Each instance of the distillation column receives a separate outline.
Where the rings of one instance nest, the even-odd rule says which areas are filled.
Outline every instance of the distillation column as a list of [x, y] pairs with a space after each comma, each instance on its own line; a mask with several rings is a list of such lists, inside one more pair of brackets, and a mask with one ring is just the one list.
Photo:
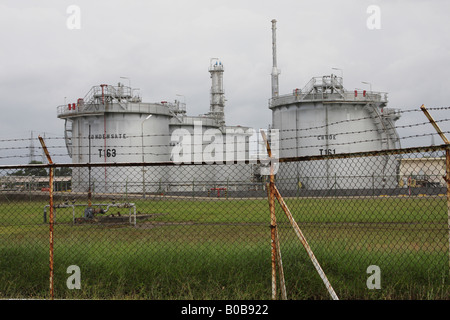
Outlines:
[[211, 64], [209, 70], [211, 77], [212, 81], [211, 88], [210, 115], [214, 118], [219, 126], [225, 126], [224, 108], [225, 100], [224, 96], [223, 81], [223, 75], [224, 69], [222, 64], [219, 60], [215, 59], [211, 59]]

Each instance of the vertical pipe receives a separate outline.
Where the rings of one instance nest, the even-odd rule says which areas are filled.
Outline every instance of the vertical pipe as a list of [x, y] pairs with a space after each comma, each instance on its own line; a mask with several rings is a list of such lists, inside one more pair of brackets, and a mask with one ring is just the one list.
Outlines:
[[228, 200], [228, 196], [229, 184], [229, 179], [227, 176], [227, 183], [225, 193], [227, 201]]
[[[144, 136], [144, 122], [153, 116], [150, 113], [141, 123], [141, 145], [142, 151], [141, 149], [142, 155], [142, 163], [144, 163], [145, 163]], [[142, 169], [142, 182], [143, 188], [142, 186], [143, 192], [143, 198], [146, 198], [146, 189], [145, 180], [146, 166], [143, 164]]]
[[47, 206], [45, 206], [44, 209], [43, 222], [46, 223], [47, 221], [47, 208], [46, 210]]
[[372, 196], [375, 197], [375, 174], [373, 171], [372, 178]]
[[272, 22], [272, 48], [273, 64], [271, 77], [272, 85], [272, 98], [278, 96], [279, 94], [279, 85], [278, 81], [279, 71], [277, 67], [276, 43], [276, 24], [277, 20], [274, 19], [270, 22]]
[[[89, 165], [88, 169], [88, 207], [91, 207], [92, 201], [91, 182], [91, 168]], [[91, 126], [89, 123], [89, 160], [89, 164], [91, 163]]]
[[[145, 121], [145, 120], [141, 122], [141, 145], [142, 151], [141, 149], [142, 157], [142, 163], [145, 163], [144, 146], [144, 138], [143, 125]], [[143, 198], [147, 197], [146, 196], [145, 183], [145, 167], [143, 164], [142, 169], [142, 184]]]
[[[106, 164], [107, 160], [107, 150], [106, 133], [106, 111], [105, 109], [104, 116], [104, 152], [103, 150], [104, 156], [104, 161]], [[104, 184], [104, 192], [108, 191], [107, 190], [107, 169], [105, 165], [104, 172], [105, 172], [104, 175], [105, 179]]]
[[100, 87], [101, 85], [102, 93], [102, 104], [104, 105], [105, 104], [104, 93], [104, 87], [107, 85], [105, 84], [101, 84]]
[[[325, 137], [326, 135], [325, 144], [325, 150], [324, 154], [327, 155], [329, 154], [329, 128], [328, 109], [328, 105], [326, 105], [325, 108]], [[326, 172], [326, 185], [327, 189], [330, 188], [330, 160], [327, 158], [325, 158]]]

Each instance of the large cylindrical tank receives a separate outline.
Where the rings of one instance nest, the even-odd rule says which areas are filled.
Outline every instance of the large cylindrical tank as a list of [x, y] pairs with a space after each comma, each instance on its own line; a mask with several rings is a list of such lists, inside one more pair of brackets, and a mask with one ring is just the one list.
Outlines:
[[[102, 95], [99, 99], [80, 105], [76, 108], [67, 106], [59, 106], [58, 111], [58, 117], [66, 120], [66, 145], [74, 163], [127, 163], [160, 162], [169, 161], [170, 154], [169, 145], [169, 121], [172, 116], [168, 107], [163, 104], [156, 104], [116, 100], [120, 95], [109, 101]], [[90, 169], [74, 167], [72, 177], [72, 189], [76, 191], [86, 191], [90, 188], [96, 192], [118, 193], [129, 192], [158, 192], [159, 184], [155, 182], [167, 178], [166, 167], [157, 167], [150, 169], [143, 167], [130, 167], [126, 169], [122, 167], [94, 167]]]
[[[272, 111], [272, 129], [279, 129], [279, 157], [283, 158], [309, 156], [321, 156], [392, 149], [399, 147], [399, 140], [394, 124], [398, 117], [398, 113], [386, 107], [387, 95], [379, 92], [347, 91], [342, 87], [342, 79], [332, 75], [320, 78], [313, 78], [303, 90], [295, 89], [292, 94], [272, 98], [269, 106]], [[282, 165], [277, 175], [278, 183], [283, 184], [285, 188], [329, 189], [354, 189], [395, 187], [397, 183], [397, 162], [378, 157], [367, 158], [314, 161], [304, 161]]]
[[[194, 163], [191, 165], [173, 166], [169, 168], [169, 175], [167, 190], [175, 192], [207, 192], [219, 188], [236, 191], [240, 188], [249, 189], [252, 180], [251, 167], [243, 162], [249, 159], [249, 137], [252, 129], [246, 127], [232, 126], [219, 126], [214, 119], [205, 117], [185, 117], [181, 119], [172, 119], [170, 126], [171, 144], [171, 160], [178, 164]], [[198, 165], [202, 163], [207, 163], [212, 165]]]
[[201, 164], [203, 161], [203, 155], [204, 145], [203, 138], [206, 131], [211, 130], [219, 130], [215, 121], [211, 118], [193, 117], [184, 117], [180, 119], [173, 118], [169, 128], [171, 139], [170, 143], [171, 147], [171, 156], [170, 160], [177, 164], [185, 164], [180, 166], [173, 166], [168, 168], [169, 172], [169, 184], [166, 189], [175, 192], [194, 192], [199, 190], [205, 191], [214, 183], [217, 169], [213, 166], [185, 165], [191, 163]]

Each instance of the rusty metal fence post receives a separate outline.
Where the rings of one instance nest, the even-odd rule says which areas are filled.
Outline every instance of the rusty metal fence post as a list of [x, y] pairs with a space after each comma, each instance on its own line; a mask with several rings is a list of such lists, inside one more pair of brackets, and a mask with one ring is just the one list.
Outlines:
[[[49, 282], [50, 296], [53, 301], [54, 297], [54, 250], [53, 245], [54, 247], [54, 213], [53, 208], [54, 210], [53, 199], [53, 185], [54, 167], [50, 166], [49, 171], [49, 270], [50, 268]], [[52, 160], [42, 137], [38, 136], [43, 149], [48, 161], [49, 165], [53, 164]]]
[[297, 236], [303, 245], [315, 268], [321, 278], [329, 293], [333, 300], [339, 300], [332, 286], [314, 254], [306, 239], [298, 225], [295, 221], [289, 209], [283, 199], [275, 185], [274, 187], [275, 195], [282, 208], [289, 220]]
[[448, 228], [449, 248], [449, 275], [450, 273], [450, 145], [449, 145], [446, 150], [446, 174], [445, 178], [447, 186], [447, 194], [446, 192], [447, 198], [447, 203], [448, 223]]
[[276, 297], [276, 273], [275, 268], [276, 264], [274, 260], [278, 259], [280, 270], [280, 280], [282, 288], [281, 289], [283, 299], [287, 299], [284, 278], [284, 273], [281, 262], [281, 253], [279, 245], [278, 235], [276, 223], [274, 198], [276, 198], [286, 215], [312, 262], [333, 300], [339, 300], [339, 299], [311, 249], [307, 241], [298, 225], [295, 221], [289, 209], [275, 185], [273, 168], [272, 155], [270, 144], [263, 130], [261, 133], [265, 143], [270, 162], [270, 182], [268, 187], [269, 201], [269, 205], [271, 214], [272, 246], [272, 296], [274, 300]]
[[[270, 212], [271, 228], [272, 264], [272, 299], [276, 300], [277, 295], [276, 274], [277, 264], [279, 269], [280, 277], [280, 288], [282, 296], [282, 299], [287, 300], [286, 292], [282, 262], [280, 244], [278, 234], [275, 211], [275, 186], [274, 179], [273, 164], [271, 160], [269, 182], [267, 186], [268, 197]], [[270, 159], [272, 156], [271, 148], [264, 131], [260, 131], [266, 144], [266, 148]]]
[[445, 160], [446, 168], [446, 174], [443, 178], [446, 182], [447, 190], [446, 194], [447, 200], [447, 210], [448, 218], [447, 222], [448, 230], [449, 252], [449, 275], [450, 273], [450, 142], [440, 128], [433, 118], [424, 105], [423, 104], [420, 108], [428, 119], [444, 142], [447, 146], [446, 151], [446, 162]]

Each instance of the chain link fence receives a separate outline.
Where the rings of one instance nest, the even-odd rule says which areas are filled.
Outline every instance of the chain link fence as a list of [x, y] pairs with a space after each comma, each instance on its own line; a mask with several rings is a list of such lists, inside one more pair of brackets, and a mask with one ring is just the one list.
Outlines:
[[[368, 153], [279, 159], [273, 181], [282, 201], [273, 201], [267, 168], [260, 163], [239, 163], [227, 165], [187, 165], [135, 163], [23, 165], [0, 167], [0, 298], [115, 299], [278, 299], [280, 288], [288, 299], [331, 299], [312, 254], [339, 299], [449, 299], [449, 223], [446, 145]], [[270, 233], [276, 228], [277, 258], [273, 259], [273, 239]], [[278, 262], [275, 287], [273, 261]], [[299, 229], [307, 243], [299, 240]], [[53, 184], [49, 185], [51, 169]]]

